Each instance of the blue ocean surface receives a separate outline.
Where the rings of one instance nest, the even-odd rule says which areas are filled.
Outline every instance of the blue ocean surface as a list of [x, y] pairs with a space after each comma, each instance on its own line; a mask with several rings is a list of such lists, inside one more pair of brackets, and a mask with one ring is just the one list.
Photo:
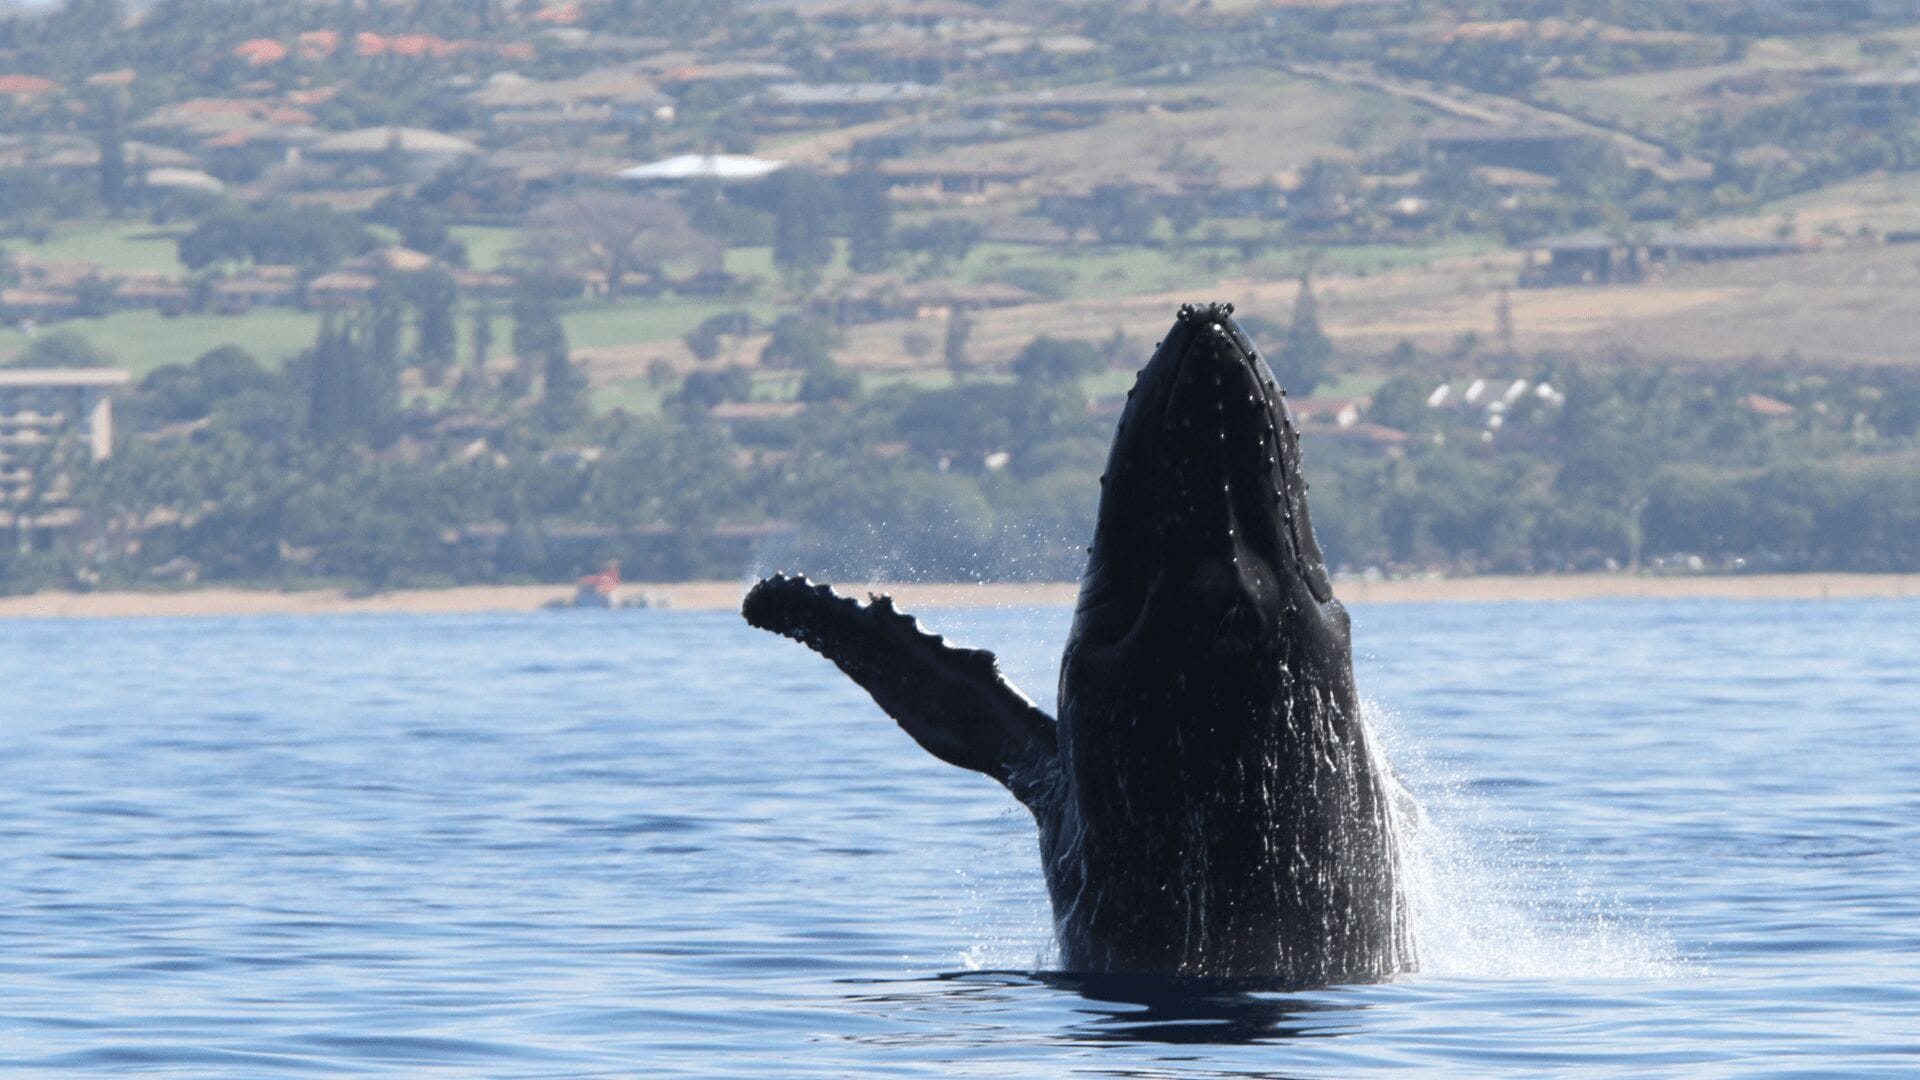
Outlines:
[[[1423, 970], [1388, 984], [1293, 993], [1055, 975], [1031, 821], [994, 783], [926, 756], [827, 662], [722, 612], [0, 622], [0, 1070], [48, 1074], [824, 1077], [1337, 1077], [1416, 1068], [1426, 1075], [1916, 1075], [1920, 1063], [1920, 602], [1602, 602], [1360, 607], [1354, 614], [1360, 685], [1399, 771], [1423, 807], [1408, 848]], [[1055, 608], [928, 612], [928, 625], [998, 652], [1016, 682], [1049, 703], [1068, 611]]]

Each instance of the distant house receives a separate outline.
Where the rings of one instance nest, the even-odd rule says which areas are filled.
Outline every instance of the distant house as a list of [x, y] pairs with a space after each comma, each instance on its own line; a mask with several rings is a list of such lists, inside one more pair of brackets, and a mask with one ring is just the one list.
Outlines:
[[342, 263], [338, 269], [375, 274], [386, 272], [399, 273], [415, 273], [431, 269], [435, 264], [435, 259], [431, 256], [416, 250], [397, 245], [389, 245], [371, 251]]
[[145, 188], [162, 191], [193, 192], [217, 196], [224, 192], [225, 184], [217, 178], [201, 170], [173, 167], [148, 169], [141, 177]]
[[191, 301], [192, 293], [188, 287], [174, 280], [155, 277], [134, 277], [120, 282], [113, 288], [112, 301], [116, 307], [154, 309], [170, 315], [185, 313]]
[[793, 418], [803, 414], [808, 406], [801, 402], [740, 401], [725, 401], [715, 405], [708, 411], [711, 418], [723, 424], [762, 423]]
[[[68, 182], [91, 182], [98, 176], [102, 154], [96, 144], [86, 142], [59, 146], [38, 159], [33, 165], [53, 179]], [[132, 172], [145, 168], [150, 183], [154, 172], [175, 169], [193, 171], [200, 163], [196, 156], [171, 147], [130, 140], [122, 144], [122, 159]]]
[[320, 310], [342, 310], [355, 307], [369, 300], [378, 288], [378, 277], [368, 273], [351, 271], [336, 271], [314, 278], [307, 286], [308, 306]]
[[1630, 242], [1595, 233], [1584, 233], [1538, 241], [1528, 246], [1518, 284], [1524, 287], [1561, 285], [1630, 283], [1642, 279], [1648, 266], [1715, 262], [1792, 254], [1806, 250], [1797, 243], [1746, 237], [1668, 231], [1657, 233], [1642, 241]]
[[483, 110], [520, 109], [551, 107], [563, 108], [591, 104], [611, 106], [621, 119], [637, 119], [651, 116], [657, 108], [673, 105], [673, 99], [661, 91], [655, 81], [627, 68], [614, 67], [593, 70], [568, 79], [552, 80], [530, 78], [511, 71], [490, 76], [481, 88], [468, 94], [468, 102]]
[[1518, 282], [1523, 288], [1559, 285], [1599, 284], [1636, 281], [1641, 278], [1641, 269], [1633, 246], [1599, 233], [1582, 233], [1537, 241], [1527, 246], [1525, 260]]
[[1339, 428], [1351, 428], [1360, 421], [1367, 401], [1363, 398], [1302, 397], [1288, 399], [1288, 406], [1294, 416], [1302, 425], [1329, 426]]
[[308, 155], [317, 158], [370, 159], [394, 152], [409, 158], [452, 160], [481, 153], [481, 149], [477, 144], [460, 137], [426, 129], [395, 126], [366, 128], [327, 136], [307, 147]]
[[450, 273], [461, 293], [469, 297], [496, 299], [505, 299], [513, 294], [517, 279], [507, 274], [454, 268]]
[[296, 278], [278, 278], [262, 276], [256, 267], [255, 272], [216, 282], [212, 286], [213, 307], [217, 313], [233, 315], [244, 314], [256, 305], [293, 305], [298, 295], [298, 287]]
[[79, 313], [80, 305], [79, 297], [71, 291], [39, 288], [0, 289], [0, 319], [16, 324], [27, 322], [47, 322], [73, 317]]

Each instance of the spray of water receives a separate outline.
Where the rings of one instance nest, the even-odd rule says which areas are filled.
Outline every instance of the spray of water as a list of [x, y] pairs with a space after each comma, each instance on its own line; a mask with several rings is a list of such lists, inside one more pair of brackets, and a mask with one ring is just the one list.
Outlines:
[[1365, 701], [1364, 708], [1378, 754], [1390, 758], [1404, 791], [1391, 802], [1422, 976], [1497, 978], [1658, 978], [1678, 975], [1687, 967], [1645, 917], [1591, 886], [1578, 867], [1540, 841], [1514, 837], [1494, 821], [1493, 808], [1468, 788], [1465, 779], [1425, 755], [1393, 711]]
[[[1393, 711], [1365, 702], [1373, 753], [1392, 762], [1375, 761], [1377, 775], [1396, 777], [1391, 812], [1421, 977], [1522, 979], [1667, 978], [1699, 971], [1677, 957], [1672, 945], [1638, 913], [1593, 886], [1579, 866], [1540, 841], [1517, 838], [1498, 824], [1493, 807], [1444, 764], [1429, 757]], [[1050, 915], [1025, 812], [1009, 807], [1008, 828], [959, 878], [957, 919], [971, 942], [958, 959], [965, 970], [1045, 970], [1058, 963]]]
[[972, 868], [961, 871], [958, 920], [970, 942], [959, 958], [964, 970], [1051, 970], [1058, 965], [1058, 948], [1053, 931], [1051, 910], [1040, 873], [1040, 858], [1029, 815], [1022, 809], [1010, 808], [1003, 817], [1008, 826]]

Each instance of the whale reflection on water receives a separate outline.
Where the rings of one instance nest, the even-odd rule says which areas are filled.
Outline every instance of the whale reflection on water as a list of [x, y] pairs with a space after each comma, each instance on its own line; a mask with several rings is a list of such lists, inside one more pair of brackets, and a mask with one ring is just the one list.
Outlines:
[[924, 978], [844, 981], [846, 985], [868, 988], [847, 998], [852, 1008], [875, 1007], [893, 1015], [909, 1012], [940, 1013], [956, 1007], [975, 1019], [998, 1012], [1015, 1013], [1032, 1009], [1066, 1013], [1055, 1038], [1073, 1044], [1245, 1045], [1338, 1036], [1361, 1028], [1354, 1014], [1368, 1006], [1358, 1000], [1329, 1000], [1327, 990], [1307, 994], [1308, 987], [1275, 979], [1236, 979], [1124, 974], [1084, 974], [1049, 971], [990, 970], [945, 973]]

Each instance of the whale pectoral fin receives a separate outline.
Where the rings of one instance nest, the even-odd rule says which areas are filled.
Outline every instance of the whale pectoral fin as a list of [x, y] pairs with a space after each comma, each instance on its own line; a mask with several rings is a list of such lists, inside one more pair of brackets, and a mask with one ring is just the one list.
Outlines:
[[1030, 805], [1050, 787], [1058, 765], [1054, 722], [1001, 676], [991, 652], [956, 647], [921, 629], [916, 619], [897, 610], [889, 596], [875, 596], [866, 605], [799, 577], [776, 575], [756, 584], [743, 600], [742, 613], [751, 625], [795, 639], [829, 659], [858, 684], [925, 749], [945, 762], [992, 776]]

